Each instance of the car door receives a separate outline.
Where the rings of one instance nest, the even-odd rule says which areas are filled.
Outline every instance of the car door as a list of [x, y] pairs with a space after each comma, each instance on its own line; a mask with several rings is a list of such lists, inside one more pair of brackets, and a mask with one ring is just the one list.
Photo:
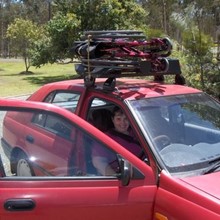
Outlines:
[[[152, 219], [154, 199], [157, 189], [153, 173], [150, 167], [130, 153], [114, 141], [82, 119], [68, 111], [49, 104], [28, 102], [12, 100], [8, 101], [0, 100], [0, 124], [1, 146], [0, 153], [1, 157], [0, 198], [0, 216], [2, 220], [6, 219], [27, 220], [25, 219], [40, 220], [80, 219], [84, 220], [94, 219], [98, 220], [105, 219], [121, 219]], [[5, 114], [11, 111], [18, 111], [26, 114], [45, 114], [54, 118], [60, 119], [72, 126], [72, 132], [68, 139], [71, 144], [63, 141], [64, 147], [69, 148], [70, 155], [62, 165], [59, 161], [63, 156], [59, 138], [54, 134], [50, 136], [54, 145], [54, 149], [44, 149], [40, 155], [36, 146], [30, 144], [31, 154], [29, 155], [29, 148], [23, 153], [27, 156], [20, 159], [20, 163], [16, 163], [14, 159], [20, 153], [14, 154], [13, 160], [5, 155], [5, 144], [9, 148], [11, 147], [10, 152], [20, 152], [25, 150], [21, 146], [9, 146], [10, 139], [4, 140], [7, 136], [4, 132], [9, 132], [12, 127], [7, 126]], [[103, 149], [107, 149], [117, 156], [120, 169], [116, 175], [100, 175], [93, 166], [91, 156], [91, 150], [96, 143]], [[30, 167], [34, 172], [30, 175], [16, 175], [11, 172], [11, 167], [19, 165], [24, 169]], [[40, 139], [37, 143], [45, 148], [45, 144], [48, 139], [47, 133], [43, 131], [43, 127], [40, 135], [35, 133], [35, 140]], [[57, 160], [56, 168], [66, 172], [50, 172], [55, 167], [48, 166], [49, 162]], [[44, 157], [45, 151], [50, 151], [50, 157]], [[56, 144], [61, 148], [58, 152]], [[19, 140], [24, 136], [18, 136]]]

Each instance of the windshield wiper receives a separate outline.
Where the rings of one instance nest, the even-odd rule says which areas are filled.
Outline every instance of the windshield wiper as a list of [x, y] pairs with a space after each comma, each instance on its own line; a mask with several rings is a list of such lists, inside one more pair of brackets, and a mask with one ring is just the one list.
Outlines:
[[220, 157], [218, 157], [209, 161], [210, 166], [205, 170], [204, 169], [203, 174], [208, 174], [213, 172], [220, 167]]

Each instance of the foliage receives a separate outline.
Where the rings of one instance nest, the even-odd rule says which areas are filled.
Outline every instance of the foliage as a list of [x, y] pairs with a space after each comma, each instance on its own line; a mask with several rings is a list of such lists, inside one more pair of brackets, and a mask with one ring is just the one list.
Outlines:
[[185, 49], [187, 62], [188, 72], [187, 78], [189, 83], [193, 86], [216, 96], [220, 96], [220, 93], [218, 94], [219, 79], [219, 72], [217, 68], [218, 65], [214, 63], [214, 58], [211, 49], [213, 47], [212, 40], [210, 36], [206, 35], [196, 28], [192, 29], [183, 33], [183, 45]]
[[101, 1], [92, 1], [92, 5], [90, 1], [83, 1], [77, 4], [75, 8], [68, 7], [68, 4], [74, 1], [67, 0], [62, 2], [57, 0], [55, 3], [56, 7], [60, 9], [60, 10], [49, 22], [47, 26], [47, 37], [45, 37], [40, 41], [38, 41], [34, 50], [33, 51], [33, 65], [38, 66], [42, 65], [49, 62], [52, 63], [63, 60], [68, 58], [73, 59], [72, 55], [70, 52], [74, 41], [79, 38], [81, 33], [86, 30], [105, 30], [109, 29], [113, 30], [118, 29], [135, 29], [140, 28], [143, 23], [141, 18], [144, 18], [145, 12], [141, 7], [132, 0], [126, 1], [120, 1], [116, 0], [110, 1], [105, 0]]
[[153, 29], [148, 27], [143, 30], [145, 33], [148, 39], [150, 39], [156, 37], [164, 37], [165, 36], [164, 32], [160, 29]]
[[14, 53], [21, 56], [23, 58], [25, 62], [26, 72], [28, 72], [28, 70], [31, 64], [30, 57], [30, 50], [35, 41], [36, 41], [42, 36], [43, 30], [34, 23], [29, 20], [22, 19], [20, 18], [16, 18], [13, 23], [10, 24], [7, 30], [7, 37], [10, 39]]
[[199, 29], [194, 29], [187, 31], [183, 32], [182, 36], [183, 38], [183, 45], [185, 49], [189, 51], [192, 55], [203, 57], [204, 57], [205, 60], [205, 56], [209, 50], [210, 50], [213, 45], [211, 37], [208, 35], [206, 35], [198, 30]]
[[220, 69], [219, 64], [211, 52], [207, 52], [204, 56], [200, 57], [195, 55], [195, 56], [189, 53], [186, 57], [187, 64], [185, 69], [185, 73], [188, 83], [192, 86], [200, 89], [216, 97], [220, 100]]
[[178, 40], [182, 46], [187, 64], [185, 69], [185, 73], [188, 83], [192, 86], [203, 90], [219, 98], [220, 96], [220, 89], [219, 66], [219, 62], [213, 56], [212, 49], [214, 45], [213, 43], [214, 41], [210, 34], [205, 34], [211, 31], [204, 25], [210, 22], [211, 18], [214, 19], [213, 14], [213, 4], [207, 4], [207, 1], [198, 1], [189, 3], [185, 9], [180, 13], [172, 13], [172, 21], [175, 26], [180, 30], [181, 36]]
[[19, 17], [26, 18], [24, 19], [30, 20], [35, 23], [40, 24], [46, 24], [50, 17], [50, 9], [49, 7], [52, 1], [53, 0], [19, 0], [15, 1], [11, 0], [8, 4], [9, 7], [17, 7], [17, 10], [14, 12], [17, 12], [16, 18]]
[[133, 0], [92, 0], [94, 1], [88, 0], [84, 0], [77, 4], [74, 11], [81, 20], [81, 31], [90, 30], [105, 30], [110, 29], [108, 30], [125, 29], [131, 29], [139, 27], [144, 23], [144, 18], [146, 17], [146, 13], [144, 9], [138, 4]]
[[53, 63], [58, 62], [67, 58], [73, 58], [70, 52], [71, 47], [73, 46], [73, 42], [79, 37], [79, 29], [78, 29], [80, 22], [73, 13], [68, 13], [65, 15], [61, 14], [57, 14], [53, 19], [49, 21], [48, 25], [46, 27], [46, 32], [45, 36], [36, 42], [34, 47], [32, 51], [32, 59], [33, 65], [39, 67], [47, 63]]

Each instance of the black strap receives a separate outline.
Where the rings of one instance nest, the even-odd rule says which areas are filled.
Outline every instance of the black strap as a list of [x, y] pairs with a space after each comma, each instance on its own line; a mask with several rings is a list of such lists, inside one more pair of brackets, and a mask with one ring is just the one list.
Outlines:
[[119, 137], [126, 140], [126, 141], [137, 144], [138, 145], [140, 145], [138, 141], [133, 138], [132, 136], [124, 134], [115, 130], [116, 129], [110, 129], [108, 132], [111, 134]]

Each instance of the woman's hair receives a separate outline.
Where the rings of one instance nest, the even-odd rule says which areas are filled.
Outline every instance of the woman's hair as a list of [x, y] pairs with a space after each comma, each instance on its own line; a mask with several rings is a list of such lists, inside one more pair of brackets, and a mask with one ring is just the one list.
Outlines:
[[111, 114], [112, 112], [112, 117], [114, 117], [117, 111], [118, 112], [121, 114], [125, 114], [124, 113], [119, 106], [115, 106], [112, 111]]

